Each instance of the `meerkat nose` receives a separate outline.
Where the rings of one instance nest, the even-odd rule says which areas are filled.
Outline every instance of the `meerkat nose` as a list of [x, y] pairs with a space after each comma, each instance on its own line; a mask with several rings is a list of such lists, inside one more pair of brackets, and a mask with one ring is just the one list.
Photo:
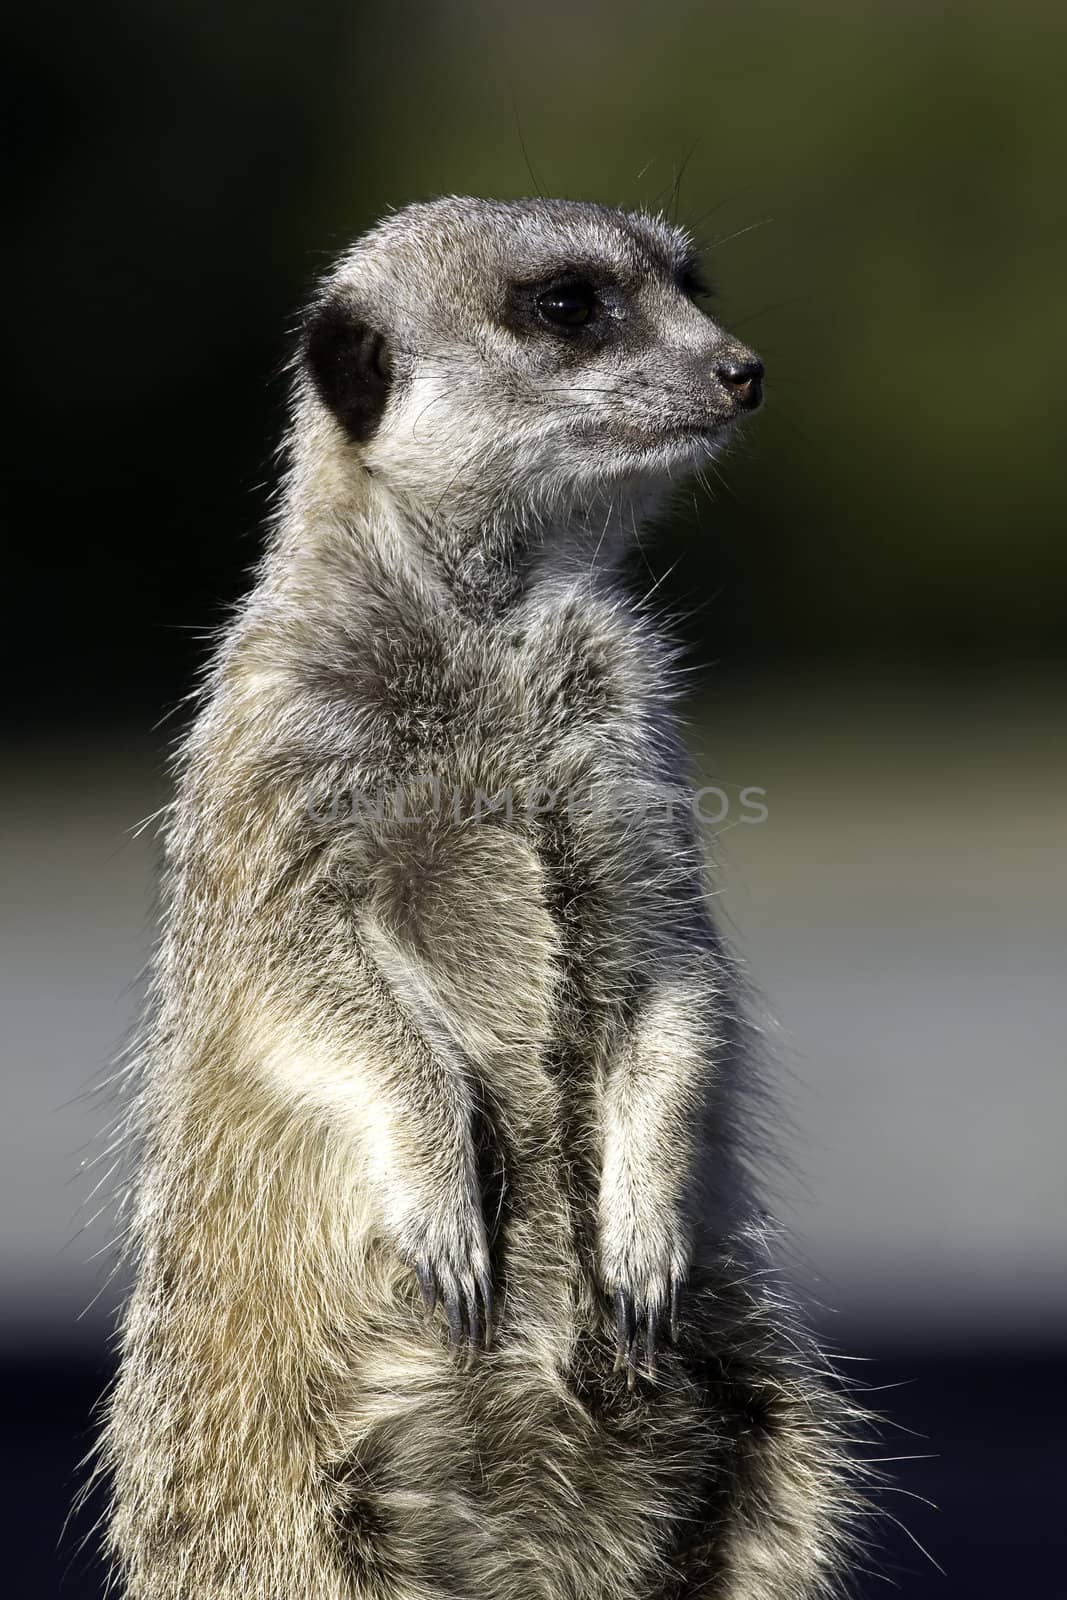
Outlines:
[[754, 410], [762, 399], [762, 381], [764, 369], [761, 361], [753, 355], [742, 358], [733, 358], [716, 367], [715, 374], [741, 410]]

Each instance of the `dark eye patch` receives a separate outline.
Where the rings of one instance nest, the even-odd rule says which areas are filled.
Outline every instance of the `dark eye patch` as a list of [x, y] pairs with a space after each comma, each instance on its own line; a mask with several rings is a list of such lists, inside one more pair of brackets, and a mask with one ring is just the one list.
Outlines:
[[572, 345], [575, 357], [582, 350], [593, 349], [617, 332], [619, 311], [623, 298], [622, 288], [598, 264], [575, 261], [560, 264], [555, 272], [535, 279], [513, 281], [508, 287], [501, 313], [502, 323], [516, 333], [528, 336], [535, 335]]

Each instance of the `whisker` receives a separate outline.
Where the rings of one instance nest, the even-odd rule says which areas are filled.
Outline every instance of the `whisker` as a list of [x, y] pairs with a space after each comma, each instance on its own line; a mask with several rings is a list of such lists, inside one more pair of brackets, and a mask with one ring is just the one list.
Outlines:
[[768, 217], [754, 222], [727, 235], [717, 238], [705, 247], [709, 250], [713, 250], [742, 236], [772, 223], [774, 218]]

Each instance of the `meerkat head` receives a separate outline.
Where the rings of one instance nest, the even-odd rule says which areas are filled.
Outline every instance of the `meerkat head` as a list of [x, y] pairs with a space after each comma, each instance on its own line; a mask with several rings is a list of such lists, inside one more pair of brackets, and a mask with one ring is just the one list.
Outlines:
[[304, 404], [356, 470], [361, 466], [414, 508], [429, 513], [447, 505], [483, 515], [524, 505], [545, 511], [674, 478], [716, 452], [733, 420], [760, 402], [762, 367], [756, 355], [725, 333], [700, 305], [705, 292], [690, 237], [660, 217], [559, 200], [503, 202], [450, 198], [409, 207], [386, 219], [349, 251], [324, 283], [308, 316], [301, 354]]

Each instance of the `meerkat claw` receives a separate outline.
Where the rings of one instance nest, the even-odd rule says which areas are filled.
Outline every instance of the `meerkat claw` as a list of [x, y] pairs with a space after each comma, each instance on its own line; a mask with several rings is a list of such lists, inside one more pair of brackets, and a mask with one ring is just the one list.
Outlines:
[[635, 1387], [640, 1365], [640, 1333], [635, 1331], [633, 1338], [628, 1350], [626, 1360], [626, 1380], [628, 1392], [632, 1393]]
[[427, 1320], [431, 1318], [436, 1307], [438, 1298], [436, 1285], [432, 1269], [426, 1261], [418, 1261], [415, 1267], [416, 1276], [420, 1291]]
[[467, 1339], [469, 1351], [468, 1362], [482, 1342], [482, 1335], [478, 1307], [477, 1291], [472, 1284], [465, 1287], [465, 1296], [467, 1315], [468, 1332]]
[[634, 1309], [632, 1297], [624, 1289], [618, 1289], [615, 1296], [617, 1323], [616, 1356], [614, 1371], [618, 1372], [625, 1366], [629, 1366], [634, 1327]]
[[683, 1286], [681, 1280], [672, 1276], [670, 1289], [669, 1330], [669, 1337], [672, 1343], [677, 1343], [679, 1336], [680, 1314], [680, 1304]]
[[646, 1351], [646, 1366], [649, 1377], [656, 1377], [657, 1340], [659, 1325], [659, 1315], [658, 1308], [653, 1304], [648, 1307], [645, 1345]]
[[428, 1261], [421, 1259], [416, 1262], [414, 1270], [419, 1287], [426, 1319], [429, 1324], [439, 1303], [444, 1310], [448, 1331], [448, 1346], [454, 1350], [466, 1349], [469, 1361], [475, 1351], [490, 1348], [493, 1335], [493, 1294], [488, 1274], [480, 1272], [472, 1276], [460, 1278], [450, 1272], [438, 1275]]
[[626, 1368], [628, 1389], [634, 1389], [637, 1375], [642, 1369], [651, 1380], [657, 1377], [659, 1356], [666, 1335], [673, 1342], [677, 1339], [679, 1285], [673, 1279], [666, 1296], [655, 1299], [636, 1297], [627, 1289], [618, 1289], [614, 1297], [616, 1320], [616, 1356], [613, 1370], [617, 1373]]
[[488, 1273], [479, 1273], [477, 1282], [481, 1297], [484, 1314], [484, 1347], [487, 1351], [491, 1347], [494, 1331], [494, 1309], [492, 1288]]
[[458, 1287], [453, 1283], [444, 1297], [444, 1305], [449, 1333], [449, 1345], [455, 1350], [465, 1343], [463, 1309]]

